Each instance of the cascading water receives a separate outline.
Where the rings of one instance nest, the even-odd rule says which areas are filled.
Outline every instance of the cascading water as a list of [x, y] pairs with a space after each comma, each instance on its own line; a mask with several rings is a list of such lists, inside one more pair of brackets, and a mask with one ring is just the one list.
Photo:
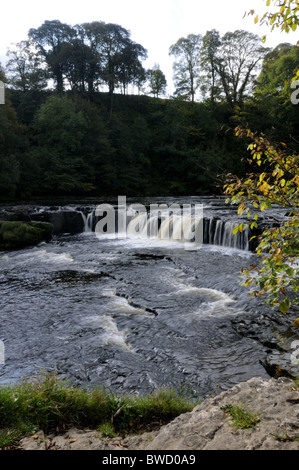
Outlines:
[[[129, 238], [159, 240], [168, 240], [174, 242], [189, 242], [196, 229], [199, 229], [199, 225], [202, 224], [202, 243], [244, 250], [249, 250], [250, 231], [247, 226], [241, 233], [233, 234], [234, 228], [238, 225], [238, 221], [223, 220], [215, 217], [204, 217], [200, 220], [192, 219], [189, 215], [185, 216], [180, 213], [174, 214], [164, 213], [145, 213], [132, 215], [132, 210], [129, 206], [127, 213], [127, 223], [126, 234]], [[94, 209], [86, 217], [86, 221], [84, 231], [88, 233], [95, 231], [98, 219]]]
[[[256, 264], [256, 256], [248, 248], [249, 233], [245, 231], [236, 235], [232, 234], [233, 228], [238, 221], [233, 210], [228, 210], [221, 201], [205, 200], [203, 216], [196, 221], [202, 225], [203, 245], [197, 252], [183, 248], [195, 228], [192, 222], [177, 212], [136, 214], [129, 204], [126, 214], [126, 237], [98, 236], [95, 231], [99, 218], [95, 208], [81, 206], [69, 207], [66, 213], [62, 209], [56, 214], [48, 208], [44, 211], [56, 225], [55, 235], [50, 243], [22, 250], [0, 253], [0, 339], [5, 347], [5, 363], [0, 365], [0, 384], [14, 383], [43, 370], [53, 371], [75, 384], [87, 386], [94, 385], [103, 386], [120, 392], [147, 393], [160, 388], [186, 386], [200, 395], [214, 393], [254, 376], [269, 376], [262, 363], [267, 355], [269, 341], [257, 342], [256, 338], [239, 335], [236, 324], [242, 328], [253, 321], [261, 322], [261, 314], [266, 316], [265, 324], [259, 330], [273, 338], [273, 330], [268, 318], [268, 308], [257, 298], [250, 298], [240, 285], [239, 273], [244, 265]], [[115, 231], [119, 232], [119, 215], [115, 209]], [[196, 199], [188, 198], [184, 201], [193, 203]], [[38, 209], [37, 216], [42, 217], [43, 211]]]
[[232, 233], [237, 225], [237, 222], [225, 221], [218, 219], [214, 225], [214, 219], [209, 219], [209, 239], [205, 242], [215, 245], [227, 247], [244, 250], [249, 250], [249, 243], [250, 233], [248, 225], [242, 232], [237, 232], [236, 234]]

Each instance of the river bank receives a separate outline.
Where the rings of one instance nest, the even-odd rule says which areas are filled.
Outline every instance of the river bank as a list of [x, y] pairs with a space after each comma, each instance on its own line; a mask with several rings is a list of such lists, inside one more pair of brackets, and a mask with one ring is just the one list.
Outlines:
[[[266, 379], [255, 377], [245, 382], [238, 384], [214, 397], [207, 398], [190, 412], [182, 414], [168, 424], [157, 430], [133, 436], [108, 438], [93, 430], [83, 430], [73, 428], [59, 435], [51, 434], [46, 435], [41, 431], [20, 441], [18, 448], [22, 450], [95, 450], [116, 452], [123, 451], [143, 450], [150, 451], [184, 450], [188, 451], [207, 450], [299, 450], [299, 387], [292, 381], [288, 379]], [[258, 418], [256, 423], [252, 428], [240, 429], [234, 425], [231, 415], [226, 411], [228, 405], [239, 405], [255, 413]]]

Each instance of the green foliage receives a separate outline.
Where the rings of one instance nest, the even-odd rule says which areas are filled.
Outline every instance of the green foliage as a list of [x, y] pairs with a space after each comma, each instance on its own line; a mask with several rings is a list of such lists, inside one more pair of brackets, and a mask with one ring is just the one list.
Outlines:
[[[299, 300], [296, 294], [299, 288], [298, 284], [299, 270], [297, 260], [299, 249], [298, 239], [299, 231], [298, 191], [299, 183], [299, 155], [288, 153], [284, 142], [274, 146], [265, 136], [257, 136], [248, 129], [238, 127], [235, 134], [242, 137], [250, 138], [252, 142], [249, 146], [251, 157], [248, 162], [254, 167], [253, 172], [242, 179], [229, 175], [225, 187], [225, 193], [231, 197], [227, 201], [238, 205], [238, 214], [247, 216], [248, 220], [251, 219], [250, 228], [254, 230], [258, 227], [257, 223], [259, 215], [276, 204], [281, 207], [285, 207], [289, 217], [277, 226], [269, 227], [263, 231], [256, 251], [260, 258], [260, 265], [242, 270], [247, 277], [243, 285], [248, 286], [253, 284], [257, 285], [257, 290], [252, 291], [252, 295], [260, 297], [263, 295], [267, 296], [266, 302], [272, 307], [278, 307], [282, 313], [286, 313], [290, 308], [292, 304], [298, 304]], [[242, 223], [234, 231], [243, 230], [246, 224]]]
[[284, 140], [288, 137], [288, 144], [295, 145], [298, 131], [298, 109], [291, 101], [292, 87], [292, 80], [299, 62], [299, 48], [290, 44], [285, 43], [278, 46], [266, 56], [262, 66], [261, 72], [257, 79], [254, 94], [255, 103], [261, 115], [264, 117], [259, 124], [259, 128], [268, 135], [276, 134], [276, 139]]
[[33, 159], [39, 161], [41, 187], [47, 195], [51, 192], [60, 194], [91, 190], [95, 188], [101, 167], [111, 152], [107, 136], [107, 131], [104, 126], [98, 109], [88, 102], [76, 97], [74, 99], [64, 94], [64, 96], [51, 96], [41, 106], [35, 115], [34, 128], [39, 148], [33, 150]]
[[0, 447], [11, 445], [23, 435], [38, 429], [49, 431], [64, 429], [72, 426], [89, 427], [101, 430], [106, 436], [110, 436], [119, 431], [127, 432], [140, 430], [158, 420], [162, 423], [166, 423], [180, 414], [192, 410], [196, 403], [190, 398], [182, 397], [171, 390], [162, 390], [146, 397], [128, 396], [120, 397], [110, 391], [101, 390], [97, 388], [90, 390], [82, 390], [71, 387], [64, 381], [58, 379], [55, 374], [43, 374], [40, 378], [33, 380], [26, 380], [22, 383], [12, 387], [6, 386], [0, 388]]
[[194, 102], [197, 89], [199, 87], [198, 76], [199, 75], [198, 70], [200, 67], [200, 58], [202, 39], [202, 35], [189, 34], [186, 38], [182, 37], [174, 44], [169, 48], [169, 54], [175, 56], [175, 60], [173, 68], [174, 70], [174, 76], [176, 87], [176, 95], [184, 99]]
[[[263, 15], [256, 15], [254, 19], [255, 23], [265, 24], [270, 27], [270, 31], [272, 31], [277, 28], [278, 28], [283, 32], [289, 33], [291, 31], [296, 32], [299, 22], [299, 7], [298, 0], [283, 0], [279, 2], [276, 0], [266, 0], [266, 7], [273, 7], [275, 10], [265, 12]], [[255, 11], [251, 10], [248, 14], [255, 15]], [[263, 36], [263, 40], [266, 41], [266, 36]]]
[[15, 45], [14, 49], [8, 51], [7, 55], [10, 57], [6, 65], [7, 70], [9, 71], [11, 75], [10, 84], [12, 84], [14, 88], [25, 91], [30, 90], [41, 90], [47, 87], [47, 73], [42, 64], [42, 57], [32, 48], [32, 44], [28, 41], [22, 41]]
[[[10, 96], [21, 119], [27, 121], [23, 131], [27, 133], [26, 147], [15, 155], [17, 173], [11, 196], [25, 197], [55, 195], [113, 195], [122, 193], [128, 196], [161, 194], [166, 195], [210, 194], [217, 191], [217, 175], [226, 171], [243, 171], [243, 163], [239, 161], [240, 143], [229, 134], [225, 134], [222, 127], [231, 115], [224, 105], [217, 105], [217, 109], [211, 111], [210, 106], [202, 103], [189, 103], [178, 100], [163, 100], [140, 96], [114, 95], [114, 115], [109, 119], [110, 100], [108, 94], [96, 94], [92, 100], [87, 94], [67, 93], [63, 94], [23, 92], [10, 90]], [[12, 184], [14, 180], [8, 175], [14, 168], [6, 157], [8, 183]], [[10, 196], [4, 190], [3, 195]], [[21, 126], [16, 119], [16, 126]]]
[[[217, 30], [210, 31], [204, 36], [191, 34], [179, 40], [169, 49], [175, 60], [176, 99], [157, 99], [165, 90], [166, 82], [162, 72], [157, 65], [150, 73], [150, 91], [156, 98], [125, 95], [130, 84], [140, 87], [145, 83], [146, 75], [141, 63], [146, 56], [146, 49], [131, 40], [129, 31], [119, 25], [109, 24], [99, 21], [71, 26], [54, 19], [29, 32], [29, 40], [20, 42], [10, 54], [9, 79], [16, 89], [7, 89], [7, 104], [0, 107], [0, 197], [4, 199], [67, 195], [72, 196], [109, 196], [123, 193], [129, 196], [206, 194], [218, 192], [218, 174], [231, 171], [241, 177], [245, 172], [248, 164], [238, 157], [245, 147], [224, 130], [241, 122], [248, 122], [253, 129], [275, 132], [278, 137], [288, 131], [288, 146], [292, 138], [294, 149], [299, 141], [296, 108], [288, 97], [290, 86], [288, 80], [297, 60], [297, 51], [286, 49], [282, 45], [266, 57], [253, 95], [253, 80], [257, 64], [261, 62], [267, 50], [261, 45], [258, 37], [246, 31], [227, 32], [222, 38]], [[54, 79], [57, 94], [50, 90], [40, 91], [45, 77]], [[205, 98], [202, 103], [195, 103], [195, 96], [200, 89]], [[98, 93], [99, 85], [105, 82], [109, 93]], [[123, 95], [115, 94], [116, 89], [122, 90]], [[71, 91], [63, 91], [66, 83]]]
[[228, 404], [221, 409], [230, 415], [232, 420], [235, 427], [241, 429], [249, 429], [253, 428], [257, 425], [260, 420], [259, 416], [255, 413], [246, 408], [245, 406], [237, 404], [233, 405], [234, 404]]
[[166, 91], [167, 82], [164, 73], [163, 73], [158, 65], [154, 65], [153, 69], [147, 71], [147, 73], [150, 89], [150, 93], [154, 95], [157, 99], [160, 95], [164, 95]]
[[252, 80], [257, 69], [258, 64], [262, 61], [268, 50], [262, 46], [259, 36], [244, 30], [237, 30], [233, 32], [228, 32], [222, 37], [216, 62], [216, 70], [219, 76], [222, 87], [222, 92], [231, 107], [242, 106], [245, 100], [246, 96], [252, 92]]
[[6, 98], [4, 105], [0, 105], [0, 197], [14, 197], [20, 178], [20, 167], [18, 158], [26, 146], [25, 129], [22, 125], [19, 124], [16, 113], [12, 106], [10, 101]]

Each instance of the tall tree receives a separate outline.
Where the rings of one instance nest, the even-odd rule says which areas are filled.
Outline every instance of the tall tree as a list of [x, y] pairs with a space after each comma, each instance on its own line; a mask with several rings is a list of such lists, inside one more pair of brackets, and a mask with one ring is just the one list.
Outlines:
[[211, 104], [214, 105], [216, 98], [219, 94], [219, 77], [217, 71], [218, 50], [220, 46], [221, 42], [220, 36], [219, 32], [215, 30], [208, 31], [203, 38], [203, 43], [201, 53], [201, 64], [204, 74], [201, 79], [201, 90], [204, 96], [208, 92]]
[[62, 23], [58, 20], [51, 21], [45, 21], [39, 28], [35, 29], [31, 28], [29, 31], [29, 36], [32, 40], [48, 65], [49, 71], [56, 84], [57, 92], [61, 93], [64, 88], [64, 75], [66, 58], [65, 49], [71, 41], [76, 35], [76, 31], [70, 26], [68, 24]]
[[64, 74], [72, 90], [85, 92], [86, 91], [92, 92], [96, 89], [98, 81], [99, 73], [96, 66], [98, 59], [97, 55], [95, 55], [92, 49], [79, 38], [75, 38], [69, 43], [65, 44], [62, 51], [63, 57], [63, 66]]
[[121, 84], [126, 86], [140, 76], [141, 72], [141, 66], [140, 59], [146, 58], [146, 50], [139, 44], [133, 42], [130, 38], [130, 32], [124, 28], [117, 24], [100, 22], [93, 22], [91, 23], [85, 23], [82, 25], [85, 30], [86, 37], [88, 38], [89, 44], [93, 50], [97, 51], [100, 63], [101, 74], [101, 78], [107, 85], [110, 98], [110, 116], [112, 115], [113, 99], [114, 90]]
[[30, 42], [29, 39], [25, 41], [22, 41], [16, 44], [14, 49], [10, 49], [7, 54], [10, 58], [7, 63], [6, 67], [10, 77], [10, 84], [15, 88], [23, 91], [44, 89], [47, 85], [47, 73], [42, 63], [42, 57]]
[[259, 36], [247, 31], [241, 30], [237, 30], [234, 32], [229, 32], [225, 34], [221, 40], [221, 45], [219, 49], [218, 58], [216, 64], [216, 68], [221, 80], [222, 85], [226, 99], [232, 108], [242, 105], [247, 92], [252, 93], [252, 86], [254, 74], [257, 70], [257, 66], [263, 59], [269, 50], [262, 46]]
[[199, 86], [198, 78], [200, 66], [200, 56], [202, 44], [202, 35], [189, 34], [186, 38], [182, 37], [173, 45], [169, 48], [169, 54], [175, 56], [175, 61], [173, 66], [176, 89], [175, 94], [184, 99], [194, 101], [196, 92]]
[[91, 40], [91, 36], [88, 29], [86, 29], [84, 24], [79, 24], [75, 26], [77, 37], [72, 41], [73, 53], [73, 66], [77, 71], [77, 73], [80, 77], [81, 88], [88, 89], [89, 93], [96, 91], [101, 81], [101, 58], [95, 44]]
[[150, 93], [154, 95], [154, 97], [158, 98], [160, 94], [164, 95], [166, 91], [167, 83], [166, 78], [164, 74], [161, 70], [159, 65], [155, 64], [153, 68], [152, 69], [147, 71], [147, 73], [150, 89]]
[[147, 52], [141, 45], [136, 43], [130, 40], [127, 45], [118, 56], [118, 65], [116, 59], [116, 67], [117, 69], [115, 74], [117, 79], [117, 83], [121, 85], [124, 93], [125, 94], [129, 84], [137, 84], [141, 81], [145, 79], [145, 71], [142, 65], [141, 61], [147, 58]]

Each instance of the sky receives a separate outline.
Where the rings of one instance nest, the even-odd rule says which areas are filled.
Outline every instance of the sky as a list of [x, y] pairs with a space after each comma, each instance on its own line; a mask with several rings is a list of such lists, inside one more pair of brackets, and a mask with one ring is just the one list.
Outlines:
[[155, 64], [159, 65], [166, 77], [170, 93], [172, 85], [172, 73], [173, 57], [169, 56], [169, 49], [180, 37], [185, 37], [189, 34], [205, 34], [208, 30], [215, 29], [219, 31], [221, 36], [227, 32], [242, 29], [252, 32], [260, 36], [267, 34], [267, 47], [273, 47], [282, 42], [296, 43], [295, 34], [275, 33], [269, 33], [268, 29], [255, 24], [251, 15], [244, 18], [244, 13], [253, 9], [260, 14], [266, 12], [265, 0], [152, 0], [148, 1], [140, 0], [85, 0], [78, 2], [71, 0], [53, 0], [45, 2], [40, 0], [10, 0], [1, 3], [0, 12], [0, 62], [5, 65], [7, 51], [13, 44], [26, 39], [30, 28], [37, 28], [47, 20], [58, 20], [73, 26], [79, 23], [98, 21], [118, 24], [131, 32], [131, 39], [146, 48], [148, 52], [148, 59], [142, 63], [145, 68], [152, 68]]

